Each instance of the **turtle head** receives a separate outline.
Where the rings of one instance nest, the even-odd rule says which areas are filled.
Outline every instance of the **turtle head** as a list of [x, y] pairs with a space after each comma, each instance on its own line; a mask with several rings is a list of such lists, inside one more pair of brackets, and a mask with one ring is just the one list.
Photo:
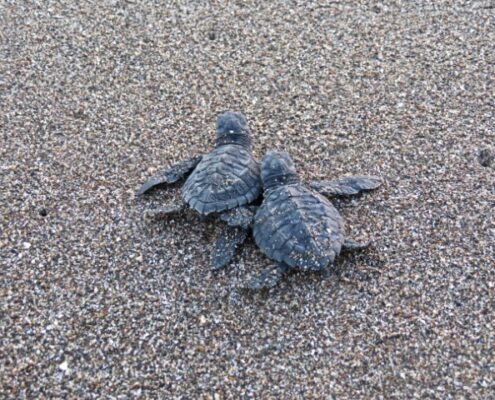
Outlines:
[[245, 146], [251, 146], [249, 135], [250, 133], [246, 118], [242, 113], [236, 112], [228, 111], [219, 115], [216, 125], [217, 142], [217, 146], [228, 144], [237, 144]]
[[298, 178], [294, 163], [290, 156], [287, 152], [269, 151], [262, 157], [261, 176], [264, 188], [269, 189], [275, 187], [299, 182], [299, 178]]
[[241, 113], [237, 112], [228, 111], [219, 115], [216, 126], [217, 134], [217, 138], [226, 134], [249, 134], [249, 130], [245, 116]]

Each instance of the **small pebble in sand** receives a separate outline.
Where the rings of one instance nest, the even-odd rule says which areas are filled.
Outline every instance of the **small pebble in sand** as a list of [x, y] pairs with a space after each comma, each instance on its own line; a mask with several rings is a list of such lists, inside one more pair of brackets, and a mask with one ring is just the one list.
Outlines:
[[495, 152], [494, 152], [487, 148], [486, 148], [479, 151], [478, 158], [479, 163], [484, 167], [490, 167], [493, 165], [495, 158]]

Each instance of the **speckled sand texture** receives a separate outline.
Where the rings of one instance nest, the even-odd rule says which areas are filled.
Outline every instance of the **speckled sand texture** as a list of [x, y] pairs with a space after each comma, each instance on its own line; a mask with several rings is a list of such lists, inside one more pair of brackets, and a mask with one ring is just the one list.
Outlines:
[[[480, 160], [480, 151], [495, 152], [495, 4], [491, 1], [308, 2], [304, 1], [169, 2], [147, 1], [4, 1], [0, 1], [0, 213], [0, 398], [327, 399], [493, 399], [495, 391], [495, 220], [495, 166]], [[157, 192], [139, 201], [133, 194], [147, 177], [174, 162], [207, 151], [213, 143], [215, 116], [227, 109], [244, 111], [250, 121], [256, 157], [271, 148], [289, 150], [305, 180], [360, 173], [381, 175], [386, 183], [378, 191], [353, 199], [334, 202], [347, 221], [350, 237], [359, 240], [373, 239], [374, 247], [362, 254], [340, 257], [331, 276], [291, 273], [278, 288], [253, 296], [236, 288], [270, 264], [250, 239], [232, 267], [218, 273], [209, 272], [208, 260], [220, 222], [201, 221], [192, 212], [167, 224], [143, 224], [143, 210], [180, 199], [178, 189]]]

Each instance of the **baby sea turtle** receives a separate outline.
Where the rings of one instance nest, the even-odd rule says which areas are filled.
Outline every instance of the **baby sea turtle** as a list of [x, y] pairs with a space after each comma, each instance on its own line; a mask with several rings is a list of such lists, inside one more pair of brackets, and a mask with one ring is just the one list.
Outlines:
[[250, 222], [254, 214], [254, 209], [248, 205], [259, 197], [262, 189], [259, 164], [252, 156], [250, 132], [246, 119], [241, 113], [228, 111], [218, 116], [216, 128], [216, 144], [214, 149], [208, 153], [177, 164], [157, 175], [152, 177], [142, 185], [137, 194], [141, 195], [160, 185], [175, 183], [187, 177], [182, 189], [182, 197], [184, 203], [146, 212], [148, 217], [160, 218], [183, 211], [187, 205], [202, 215], [217, 214], [228, 226], [223, 231], [216, 243], [212, 259], [212, 268], [217, 269], [227, 265], [235, 253], [236, 248], [245, 240]]
[[378, 177], [353, 176], [334, 181], [313, 182], [307, 187], [300, 180], [296, 172], [293, 161], [287, 153], [271, 151], [262, 158], [261, 175], [264, 189], [263, 200], [254, 217], [253, 233], [256, 243], [263, 253], [278, 263], [247, 283], [247, 288], [254, 289], [273, 287], [279, 282], [285, 272], [291, 268], [307, 271], [326, 271], [328, 265], [344, 250], [359, 250], [367, 247], [369, 243], [360, 243], [345, 238], [343, 218], [329, 201], [319, 193], [331, 196], [356, 194], [364, 190], [376, 189], [381, 183]]

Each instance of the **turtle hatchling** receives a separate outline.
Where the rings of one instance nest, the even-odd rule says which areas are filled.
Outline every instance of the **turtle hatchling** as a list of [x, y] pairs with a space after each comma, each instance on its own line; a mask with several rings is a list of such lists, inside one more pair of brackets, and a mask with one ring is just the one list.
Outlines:
[[325, 271], [330, 263], [344, 250], [359, 250], [367, 247], [369, 243], [358, 243], [345, 237], [343, 219], [328, 199], [322, 196], [352, 195], [363, 191], [377, 188], [381, 183], [378, 177], [353, 176], [331, 181], [314, 182], [307, 186], [302, 183], [296, 172], [293, 161], [287, 153], [271, 151], [262, 158], [261, 175], [264, 191], [263, 200], [254, 217], [253, 233], [256, 244], [267, 256], [278, 263], [247, 283], [246, 287], [252, 289], [273, 287], [280, 281], [286, 271], [291, 268], [307, 271]]
[[227, 225], [217, 240], [211, 262], [214, 269], [218, 269], [227, 265], [234, 256], [236, 248], [245, 240], [249, 226], [254, 214], [254, 208], [248, 205], [260, 197], [262, 189], [259, 163], [254, 159], [251, 148], [250, 131], [245, 117], [240, 113], [227, 111], [218, 117], [216, 127], [216, 144], [214, 149], [209, 153], [184, 161], [172, 166], [164, 172], [150, 178], [142, 185], [137, 194], [141, 195], [158, 186], [172, 184], [187, 178], [182, 188], [182, 204], [167, 207], [146, 212], [148, 217], [162, 218], [182, 211], [188, 206], [202, 215], [217, 214]]

